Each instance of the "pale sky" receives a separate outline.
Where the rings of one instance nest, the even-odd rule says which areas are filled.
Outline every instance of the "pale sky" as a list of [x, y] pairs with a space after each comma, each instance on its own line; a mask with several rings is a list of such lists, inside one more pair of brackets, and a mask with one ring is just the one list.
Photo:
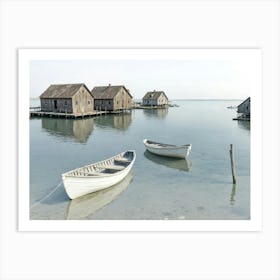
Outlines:
[[164, 90], [170, 100], [179, 99], [244, 99], [251, 95], [254, 69], [255, 66], [242, 61], [220, 60], [30, 60], [30, 97], [36, 98], [51, 84], [78, 83], [85, 83], [91, 91], [94, 86], [118, 85], [124, 85], [128, 88], [135, 99], [141, 99], [147, 91], [158, 90]]

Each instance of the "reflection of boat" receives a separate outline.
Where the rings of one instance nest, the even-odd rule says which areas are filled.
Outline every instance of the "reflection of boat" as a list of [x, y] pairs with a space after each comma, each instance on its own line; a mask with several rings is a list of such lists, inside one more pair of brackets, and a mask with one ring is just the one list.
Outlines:
[[99, 116], [95, 118], [95, 125], [98, 127], [104, 128], [109, 127], [119, 130], [123, 130], [123, 131], [127, 130], [130, 125], [132, 121], [131, 113], [127, 113], [121, 112], [123, 113], [115, 114], [111, 114], [107, 115]]
[[86, 195], [70, 201], [69, 205], [68, 203], [67, 215], [66, 219], [81, 219], [93, 214], [97, 211], [110, 203], [117, 198], [120, 194], [124, 192], [129, 185], [132, 180], [132, 176], [131, 172], [125, 177], [126, 178], [114, 186], [103, 190]]
[[147, 149], [148, 150], [152, 153], [162, 156], [172, 157], [179, 158], [184, 158], [188, 156], [191, 149], [191, 144], [181, 145], [181, 146], [166, 144], [155, 142], [150, 140], [144, 139], [143, 142]]
[[126, 151], [108, 159], [92, 164], [79, 168], [72, 170], [62, 174], [62, 178], [67, 195], [68, 194], [69, 198], [73, 199], [81, 196], [87, 194], [107, 188], [119, 182], [124, 179], [131, 169], [135, 161], [136, 155], [135, 151]]
[[191, 167], [191, 163], [189, 160], [185, 159], [180, 159], [164, 157], [158, 157], [158, 156], [153, 154], [148, 151], [145, 151], [144, 154], [145, 157], [153, 162], [157, 164], [163, 165], [169, 168], [177, 169], [179, 170], [188, 172], [189, 171]]
[[42, 124], [42, 128], [50, 134], [59, 137], [67, 139], [72, 139], [76, 140], [81, 143], [85, 143], [91, 134], [93, 130], [93, 125], [94, 121], [93, 118], [77, 119], [70, 119], [50, 118], [42, 118], [41, 120]]

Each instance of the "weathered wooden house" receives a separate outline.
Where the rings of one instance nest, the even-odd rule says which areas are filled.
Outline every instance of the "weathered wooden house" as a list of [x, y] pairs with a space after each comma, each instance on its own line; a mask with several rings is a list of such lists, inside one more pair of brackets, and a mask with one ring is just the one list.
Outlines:
[[155, 91], [147, 92], [145, 95], [142, 100], [143, 105], [146, 106], [158, 106], [167, 105], [168, 103], [168, 98], [165, 93], [164, 91], [157, 91], [153, 90]]
[[132, 107], [132, 98], [133, 98], [128, 89], [124, 86], [123, 85], [113, 86], [109, 84], [108, 86], [94, 87], [91, 92], [92, 95], [94, 99], [94, 109], [96, 110], [107, 111], [114, 111], [131, 109]]
[[75, 114], [85, 114], [89, 112], [93, 112], [93, 108], [94, 100], [89, 89], [87, 88], [85, 84], [57, 84], [53, 85], [50, 85], [40, 96], [41, 107], [41, 111], [46, 112], [64, 113]]
[[237, 106], [238, 119], [239, 118], [245, 118], [250, 119], [250, 97], [247, 98], [247, 99], [242, 102], [242, 103]]

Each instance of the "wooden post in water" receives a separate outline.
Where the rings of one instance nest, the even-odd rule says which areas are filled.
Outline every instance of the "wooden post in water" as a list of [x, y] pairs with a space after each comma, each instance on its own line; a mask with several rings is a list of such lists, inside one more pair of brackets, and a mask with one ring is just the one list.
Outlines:
[[235, 170], [234, 157], [233, 148], [233, 144], [230, 144], [230, 152], [231, 164], [232, 176], [233, 180], [233, 184], [236, 184], [236, 177]]

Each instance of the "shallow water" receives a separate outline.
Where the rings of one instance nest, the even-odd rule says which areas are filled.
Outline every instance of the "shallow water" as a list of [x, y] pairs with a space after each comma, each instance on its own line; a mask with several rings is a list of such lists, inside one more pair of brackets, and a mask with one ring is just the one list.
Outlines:
[[[232, 118], [236, 116], [236, 111], [225, 107], [238, 104], [242, 101], [173, 101], [181, 107], [153, 110], [133, 110], [131, 114], [109, 115], [77, 120], [49, 118], [34, 118], [30, 120], [30, 219], [37, 219], [129, 219], [133, 220], [142, 219], [152, 220], [163, 219], [205, 219], [209, 220], [238, 219], [250, 219], [250, 123], [233, 121]], [[69, 170], [110, 157], [128, 149], [135, 149], [137, 156], [135, 165], [127, 178], [114, 187], [73, 200], [69, 200], [62, 184], [58, 186], [61, 181], [61, 174]], [[165, 143], [180, 144], [192, 143], [192, 150], [187, 160], [177, 160], [156, 156], [146, 151], [141, 141], [145, 138]], [[230, 144], [234, 144], [237, 185], [232, 184], [229, 150]]]

